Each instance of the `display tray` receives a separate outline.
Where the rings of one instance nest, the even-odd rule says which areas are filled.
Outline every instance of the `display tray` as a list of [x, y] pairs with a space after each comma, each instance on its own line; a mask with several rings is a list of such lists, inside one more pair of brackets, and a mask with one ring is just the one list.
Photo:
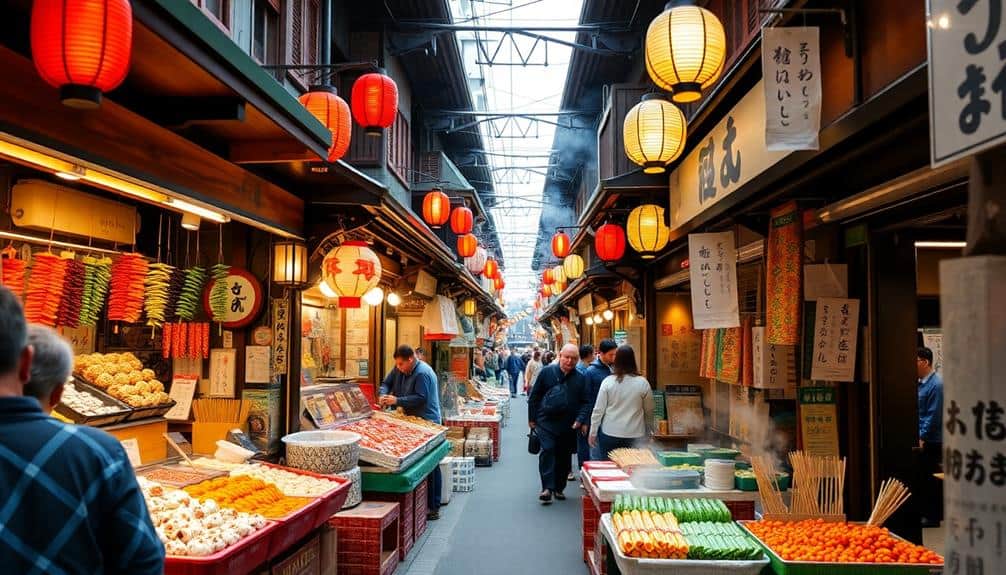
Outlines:
[[350, 481], [341, 477], [333, 475], [324, 475], [264, 462], [259, 462], [262, 466], [270, 467], [293, 473], [328, 480], [338, 485], [318, 498], [322, 502], [318, 507], [315, 521], [316, 527], [322, 525], [333, 515], [341, 510], [349, 495], [352, 486]]
[[[118, 422], [127, 421], [134, 421], [163, 415], [169, 411], [176, 404], [175, 400], [171, 399], [166, 403], [154, 406], [134, 408], [123, 402], [122, 403], [130, 408], [130, 412], [122, 419]], [[86, 384], [89, 388], [101, 391], [101, 388], [95, 385], [87, 379], [81, 374], [74, 373], [73, 376], [75, 380]]]
[[320, 524], [316, 524], [319, 515], [318, 513], [323, 503], [323, 499], [316, 499], [279, 520], [279, 526], [273, 533], [269, 546], [269, 557], [275, 557], [284, 552], [297, 542], [304, 538]]
[[[201, 467], [192, 467], [186, 464], [175, 463], [166, 465], [155, 465], [137, 470], [136, 474], [161, 484], [177, 488], [182, 488], [227, 475], [226, 471], [217, 470]], [[171, 477], [172, 473], [177, 477]]]
[[54, 406], [54, 411], [77, 424], [93, 426], [95, 427], [114, 424], [126, 421], [132, 411], [131, 407], [106, 393], [100, 389], [88, 383], [84, 379], [73, 375], [73, 385], [80, 391], [85, 392], [99, 399], [103, 405], [119, 408], [115, 413], [96, 415], [86, 415], [78, 412], [61, 402]]
[[[446, 431], [434, 435], [431, 430], [425, 430], [430, 436], [427, 440], [403, 456], [398, 457], [360, 445], [360, 460], [375, 465], [388, 469], [391, 473], [396, 473], [408, 468], [425, 455], [444, 441], [446, 436]], [[360, 433], [352, 429], [353, 422], [338, 429]], [[404, 426], [404, 422], [394, 421], [393, 425]], [[412, 429], [419, 426], [405, 426]]]
[[374, 412], [372, 417], [376, 419], [380, 419], [389, 421], [396, 425], [399, 425], [433, 434], [432, 438], [423, 446], [424, 449], [423, 454], [433, 451], [441, 443], [446, 439], [446, 435], [449, 428], [441, 425], [439, 431], [432, 428], [417, 424], [392, 416], [386, 415], [380, 412]]
[[766, 556], [759, 560], [747, 561], [681, 559], [654, 559], [629, 557], [623, 554], [616, 542], [614, 527], [609, 512], [601, 516], [600, 531], [609, 543], [609, 550], [622, 575], [671, 573], [683, 575], [758, 575], [770, 562]]
[[235, 573], [249, 573], [270, 559], [270, 543], [279, 524], [270, 521], [266, 527], [249, 535], [231, 546], [212, 555], [201, 557], [176, 556], [166, 555], [164, 566], [164, 575], [227, 575]]
[[[764, 551], [768, 557], [775, 575], [926, 575], [943, 573], [943, 565], [889, 563], [841, 563], [827, 562], [785, 561], [779, 556], [766, 544], [747, 528], [747, 521], [737, 521], [741, 527]], [[892, 537], [899, 540], [904, 540], [893, 533], [889, 533]]]

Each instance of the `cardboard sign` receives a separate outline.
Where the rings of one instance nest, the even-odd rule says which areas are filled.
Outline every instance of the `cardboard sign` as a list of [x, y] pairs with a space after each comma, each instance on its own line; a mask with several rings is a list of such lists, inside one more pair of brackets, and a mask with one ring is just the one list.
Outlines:
[[211, 349], [210, 354], [210, 371], [209, 375], [210, 385], [209, 395], [215, 397], [225, 397], [230, 398], [234, 397], [236, 372], [236, 349]]
[[142, 465], [138, 440], [135, 438], [128, 438], [120, 441], [126, 453], [131, 465], [136, 468]]
[[245, 383], [269, 383], [271, 379], [270, 350], [272, 349], [268, 346], [247, 345], [245, 349]]

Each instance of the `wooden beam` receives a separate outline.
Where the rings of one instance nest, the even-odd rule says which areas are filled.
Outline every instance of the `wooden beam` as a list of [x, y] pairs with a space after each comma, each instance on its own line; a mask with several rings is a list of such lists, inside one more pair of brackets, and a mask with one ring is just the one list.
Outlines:
[[232, 143], [230, 147], [229, 160], [237, 164], [284, 163], [303, 161], [321, 161], [318, 156], [297, 142], [286, 139], [281, 140], [257, 140]]
[[29, 60], [5, 47], [0, 47], [0, 66], [19, 81], [0, 83], [0, 130], [132, 177], [167, 189], [259, 222], [299, 235], [303, 232], [304, 204], [302, 199], [140, 116], [106, 98], [98, 111], [80, 111], [60, 104], [57, 90], [42, 81]]

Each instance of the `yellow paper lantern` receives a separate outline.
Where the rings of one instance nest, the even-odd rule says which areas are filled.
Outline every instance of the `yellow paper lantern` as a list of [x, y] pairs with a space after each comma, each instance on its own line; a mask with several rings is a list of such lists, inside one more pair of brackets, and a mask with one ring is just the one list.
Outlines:
[[685, 117], [679, 108], [666, 99], [662, 94], [647, 94], [627, 114], [623, 123], [623, 134], [624, 150], [628, 158], [638, 165], [642, 166], [644, 173], [664, 173], [666, 166], [680, 156], [684, 148], [687, 130]]
[[652, 259], [668, 244], [670, 230], [664, 223], [664, 208], [653, 204], [644, 204], [633, 209], [629, 214], [626, 226], [627, 239], [634, 250], [638, 252], [643, 259]]
[[476, 300], [472, 298], [468, 298], [463, 301], [463, 314], [470, 317], [475, 315], [476, 311]]
[[382, 271], [381, 261], [375, 252], [362, 241], [347, 241], [328, 253], [322, 263], [322, 279], [339, 298], [339, 307], [356, 308], [361, 307], [361, 298], [380, 283]]
[[552, 272], [552, 276], [556, 283], [566, 283], [567, 278], [562, 263], [553, 267]]
[[582, 276], [584, 272], [584, 263], [582, 257], [577, 254], [569, 254], [563, 261], [562, 267], [566, 278], [570, 280], [576, 279]]
[[681, 2], [670, 2], [665, 10], [650, 23], [646, 36], [645, 47], [645, 64], [648, 73], [653, 82], [663, 89], [671, 92], [673, 101], [681, 103], [693, 102], [701, 98], [703, 89], [707, 88], [717, 81], [724, 66], [726, 54], [726, 39], [723, 25], [714, 14], [703, 8]]

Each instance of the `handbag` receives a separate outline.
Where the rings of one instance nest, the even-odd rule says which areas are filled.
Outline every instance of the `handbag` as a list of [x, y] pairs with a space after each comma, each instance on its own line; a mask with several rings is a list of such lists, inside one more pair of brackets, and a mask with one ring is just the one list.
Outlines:
[[541, 450], [541, 444], [540, 439], [536, 433], [536, 429], [532, 428], [528, 434], [528, 452], [533, 455], [539, 454]]

